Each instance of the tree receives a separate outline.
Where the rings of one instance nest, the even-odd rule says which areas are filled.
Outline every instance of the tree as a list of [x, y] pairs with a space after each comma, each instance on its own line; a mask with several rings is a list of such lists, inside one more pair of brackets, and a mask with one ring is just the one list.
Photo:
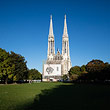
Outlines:
[[25, 58], [19, 54], [17, 54], [11, 51], [10, 58], [11, 56], [11, 62], [15, 65], [14, 72], [13, 70], [14, 75], [13, 79], [18, 80], [23, 80], [28, 78], [28, 71], [27, 64], [26, 66], [27, 61], [25, 61]]
[[4, 50], [0, 48], [0, 75], [1, 79], [5, 81], [5, 84], [7, 84], [8, 79], [10, 79], [14, 76], [13, 72], [15, 68], [15, 66], [11, 61], [10, 54]]
[[32, 70], [28, 70], [28, 79], [32, 80], [36, 80], [41, 79], [41, 74], [38, 70], [34, 69], [30, 69]]
[[93, 60], [91, 61], [86, 65], [87, 71], [92, 73], [93, 72], [99, 72], [103, 70], [105, 66], [104, 62], [100, 60]]
[[99, 60], [93, 60], [89, 62], [86, 66], [86, 68], [88, 72], [88, 78], [91, 80], [104, 80], [104, 76], [103, 78], [104, 74], [103, 71], [105, 67], [105, 65], [103, 61]]
[[71, 68], [68, 74], [69, 74], [70, 81], [71, 80], [76, 80], [81, 73], [81, 70], [79, 66], [75, 66]]
[[102, 72], [105, 74], [103, 76], [105, 80], [110, 80], [110, 64], [106, 62], [105, 65], [105, 67]]
[[68, 74], [67, 76], [66, 74], [62, 76], [63, 81], [69, 80], [68, 79]]
[[72, 74], [75, 74], [80, 75], [81, 71], [80, 67], [79, 66], [75, 66], [71, 68], [69, 72], [70, 76]]
[[82, 65], [81, 68], [81, 72], [84, 72], [82, 73], [86, 72], [86, 65]]

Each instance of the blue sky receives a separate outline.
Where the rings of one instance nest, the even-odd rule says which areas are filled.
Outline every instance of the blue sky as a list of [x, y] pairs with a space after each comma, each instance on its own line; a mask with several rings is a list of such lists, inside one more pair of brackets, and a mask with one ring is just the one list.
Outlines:
[[48, 33], [49, 31], [50, 16], [52, 13], [53, 19], [53, 25], [55, 40], [55, 45], [56, 51], [58, 47], [59, 48], [61, 52], [61, 46], [63, 30], [64, 20], [64, 16], [66, 13], [67, 17], [67, 23], [69, 38], [70, 49], [70, 53], [72, 64], [72, 66], [78, 65], [80, 66], [84, 64], [86, 64], [93, 59], [99, 59], [110, 63], [110, 0], [0, 0], [0, 48], [2, 48], [8, 51], [13, 51], [16, 53], [23, 55], [27, 61], [27, 65], [29, 69], [34, 68], [38, 69], [41, 73], [42, 71], [42, 64], [43, 60], [46, 60], [47, 56]]

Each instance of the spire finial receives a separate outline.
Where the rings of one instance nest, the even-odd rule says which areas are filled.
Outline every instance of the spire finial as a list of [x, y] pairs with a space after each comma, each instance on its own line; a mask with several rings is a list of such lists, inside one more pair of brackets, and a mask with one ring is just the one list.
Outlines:
[[52, 15], [50, 15], [50, 19], [52, 19]]
[[66, 13], [65, 15], [65, 20], [66, 18]]

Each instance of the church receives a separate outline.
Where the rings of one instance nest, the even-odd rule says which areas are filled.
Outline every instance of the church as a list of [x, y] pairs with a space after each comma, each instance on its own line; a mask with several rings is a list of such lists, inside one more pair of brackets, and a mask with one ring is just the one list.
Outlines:
[[64, 27], [62, 39], [62, 50], [61, 54], [59, 50], [57, 50], [57, 54], [55, 54], [55, 43], [53, 30], [52, 15], [50, 18], [50, 25], [48, 39], [48, 46], [47, 55], [47, 59], [43, 64], [43, 70], [42, 77], [42, 81], [56, 81], [61, 80], [61, 77], [66, 74], [67, 74], [71, 67], [72, 66], [71, 63], [69, 48], [69, 40], [67, 28], [66, 17], [66, 16], [65, 14], [64, 21]]

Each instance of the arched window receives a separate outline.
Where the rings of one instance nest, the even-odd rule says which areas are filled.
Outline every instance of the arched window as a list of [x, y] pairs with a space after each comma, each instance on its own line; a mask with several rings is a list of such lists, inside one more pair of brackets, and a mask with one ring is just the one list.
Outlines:
[[66, 50], [65, 48], [65, 52], [66, 54]]
[[51, 54], [53, 52], [52, 47], [53, 45], [51, 40]]
[[65, 49], [66, 47], [66, 41], [65, 43]]
[[51, 49], [51, 54], [52, 52], [52, 47]]
[[65, 43], [65, 54], [66, 52], [66, 41]]
[[51, 42], [51, 48], [52, 46], [52, 40]]

